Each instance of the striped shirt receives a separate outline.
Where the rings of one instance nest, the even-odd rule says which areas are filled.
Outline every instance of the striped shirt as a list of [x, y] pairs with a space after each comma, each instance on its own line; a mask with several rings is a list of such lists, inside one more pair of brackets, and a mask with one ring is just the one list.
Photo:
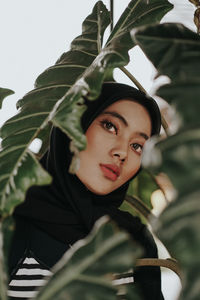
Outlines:
[[8, 296], [12, 299], [22, 300], [36, 297], [37, 293], [37, 289], [42, 286], [45, 285], [48, 279], [52, 274], [52, 272], [40, 263], [33, 257], [25, 257], [22, 261], [18, 266], [17, 269], [12, 276], [11, 280], [9, 284], [8, 292]]
[[[53, 273], [48, 269], [40, 263], [33, 257], [25, 257], [22, 261], [18, 266], [16, 271], [15, 271], [9, 284], [8, 293], [9, 299], [16, 300], [23, 300], [32, 298], [37, 297], [38, 289], [46, 284], [48, 280], [52, 275]], [[114, 285], [121, 285], [131, 283], [134, 281], [132, 276], [123, 276], [125, 278], [119, 278], [121, 277], [119, 274], [116, 279], [111, 283]]]

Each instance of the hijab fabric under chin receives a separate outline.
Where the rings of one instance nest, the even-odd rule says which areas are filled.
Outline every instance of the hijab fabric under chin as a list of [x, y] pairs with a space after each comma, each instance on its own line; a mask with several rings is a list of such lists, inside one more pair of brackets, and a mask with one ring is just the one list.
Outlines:
[[118, 208], [123, 201], [129, 183], [127, 183], [113, 192], [104, 196], [96, 195], [88, 190], [78, 178], [77, 176], [69, 173], [68, 170], [72, 155], [69, 151], [69, 140], [64, 133], [57, 128], [54, 128], [51, 136], [51, 144], [49, 152], [44, 157], [42, 162], [45, 167], [53, 177], [53, 181], [51, 185], [39, 187], [40, 186], [34, 186], [29, 189], [25, 202], [16, 208], [15, 215], [26, 217], [35, 225], [58, 240], [65, 243], [72, 244], [78, 240], [85, 237], [89, 233], [97, 219], [106, 214], [111, 215], [113, 213], [118, 214]]
[[[69, 149], [70, 140], [59, 128], [53, 128], [51, 136], [50, 146], [48, 151], [43, 158], [41, 162], [43, 166], [52, 176], [53, 180], [51, 185], [45, 186], [34, 186], [29, 189], [24, 203], [17, 207], [14, 214], [17, 216], [28, 218], [30, 222], [51, 236], [64, 243], [71, 244], [84, 237], [89, 233], [97, 219], [104, 215], [109, 215], [119, 226], [124, 228], [130, 232], [136, 239], [140, 241], [141, 232], [144, 228], [138, 218], [134, 218], [127, 213], [119, 210], [118, 208], [123, 202], [129, 183], [129, 182], [109, 194], [101, 196], [90, 192], [76, 176], [68, 172], [69, 166], [72, 158], [72, 154]], [[158, 133], [160, 129], [159, 117], [160, 117], [158, 106], [150, 100], [150, 104], [146, 104], [149, 99], [141, 92], [133, 88], [123, 84], [113, 83], [104, 83], [101, 94], [98, 99], [92, 102], [86, 100], [88, 108], [82, 119], [82, 127], [85, 132], [96, 116], [108, 106], [121, 99], [133, 99], [146, 107], [151, 117], [152, 123], [152, 133]]]

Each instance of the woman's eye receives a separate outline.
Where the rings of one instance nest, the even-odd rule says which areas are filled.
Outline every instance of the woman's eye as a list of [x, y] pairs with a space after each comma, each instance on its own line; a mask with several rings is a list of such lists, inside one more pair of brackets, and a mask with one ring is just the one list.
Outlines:
[[137, 143], [132, 143], [134, 144], [131, 144], [132, 149], [138, 153], [141, 154], [142, 153], [143, 145], [141, 145]]
[[117, 133], [117, 128], [112, 122], [108, 121], [105, 121], [105, 120], [101, 122], [103, 128], [110, 132], [118, 134]]

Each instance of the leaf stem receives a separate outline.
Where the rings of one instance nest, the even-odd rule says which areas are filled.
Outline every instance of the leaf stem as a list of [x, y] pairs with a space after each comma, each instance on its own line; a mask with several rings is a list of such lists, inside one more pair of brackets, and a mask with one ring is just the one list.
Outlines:
[[[144, 88], [134, 76], [124, 67], [120, 67], [120, 70], [125, 73], [132, 82], [136, 85], [139, 90], [143, 92], [147, 95], [148, 95], [147, 91]], [[161, 112], [161, 123], [166, 135], [166, 136], [170, 136], [169, 135], [168, 131], [169, 127], [167, 122]]]
[[125, 201], [126, 201], [135, 209], [141, 214], [145, 217], [146, 220], [150, 219], [148, 218], [154, 219], [152, 218], [156, 219], [156, 216], [154, 216], [150, 209], [145, 205], [143, 201], [136, 197], [134, 197], [132, 196], [127, 194], [125, 197]]
[[168, 205], [169, 204], [169, 200], [168, 199], [166, 193], [164, 189], [160, 183], [157, 177], [158, 176], [153, 175], [149, 170], [146, 170], [151, 177], [152, 179], [161, 191], [162, 192], [165, 199], [165, 203]]
[[147, 92], [144, 88], [134, 76], [124, 67], [120, 67], [121, 71], [125, 73], [128, 77], [138, 88], [138, 89], [146, 94], [147, 94]]
[[161, 113], [161, 123], [167, 137], [169, 136], [168, 130], [169, 128], [168, 124], [163, 115]]
[[113, 29], [113, 25], [114, 13], [114, 5], [113, 0], [110, 0], [110, 16], [111, 20], [110, 27], [111, 33]]
[[181, 272], [180, 267], [177, 261], [173, 258], [161, 259], [149, 258], [146, 258], [142, 259], [138, 259], [136, 262], [136, 266], [140, 267], [141, 266], [156, 266], [165, 267], [170, 269], [176, 273], [179, 277], [181, 280]]

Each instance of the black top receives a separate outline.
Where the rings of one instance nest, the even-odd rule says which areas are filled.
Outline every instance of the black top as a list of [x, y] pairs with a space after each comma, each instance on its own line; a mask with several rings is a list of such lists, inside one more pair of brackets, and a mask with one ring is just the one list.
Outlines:
[[[18, 270], [23, 259], [31, 254], [40, 264], [40, 268], [51, 269], [55, 265], [65, 252], [69, 249], [70, 245], [57, 240], [35, 226], [27, 219], [23, 217], [16, 217], [16, 228], [11, 249], [9, 264], [10, 278], [13, 279]], [[134, 285], [137, 285], [144, 300], [162, 300], [164, 299], [161, 292], [161, 279], [160, 268], [156, 267], [138, 267], [134, 272]], [[133, 235], [135, 239], [141, 243], [145, 250], [143, 257], [157, 258], [157, 248], [151, 235], [148, 231], [145, 226], [142, 226], [141, 232], [138, 232], [138, 236]], [[135, 219], [131, 215], [130, 218]]]
[[[70, 150], [70, 140], [59, 128], [54, 128], [51, 135], [50, 147], [42, 159], [41, 162], [43, 166], [52, 176], [53, 180], [50, 185], [41, 187], [37, 186], [31, 187], [28, 192], [24, 203], [17, 207], [14, 213], [16, 221], [16, 230], [14, 235], [13, 244], [11, 248], [10, 267], [11, 273], [26, 251], [33, 253], [40, 261], [50, 268], [55, 264], [71, 244], [85, 237], [91, 230], [97, 219], [104, 215], [108, 215], [122, 228], [128, 231], [134, 239], [142, 245], [144, 249], [144, 257], [154, 258], [157, 257], [157, 249], [154, 240], [144, 225], [135, 217], [118, 209], [123, 201], [129, 184], [129, 181], [116, 190], [106, 195], [100, 196], [90, 192], [76, 176], [69, 173], [68, 170], [72, 157]], [[102, 93], [94, 103], [87, 101], [88, 109], [82, 118], [82, 127], [85, 132], [89, 125], [100, 112], [112, 103], [121, 99], [129, 99], [137, 102], [146, 107], [151, 117], [153, 132], [158, 133], [160, 126], [160, 119], [159, 110], [154, 100], [146, 97], [143, 93], [127, 85], [114, 83], [108, 83], [103, 85]], [[135, 281], [141, 288], [141, 293], [148, 299], [158, 300], [162, 299], [160, 281], [160, 269], [155, 267], [141, 267], [134, 275]]]

